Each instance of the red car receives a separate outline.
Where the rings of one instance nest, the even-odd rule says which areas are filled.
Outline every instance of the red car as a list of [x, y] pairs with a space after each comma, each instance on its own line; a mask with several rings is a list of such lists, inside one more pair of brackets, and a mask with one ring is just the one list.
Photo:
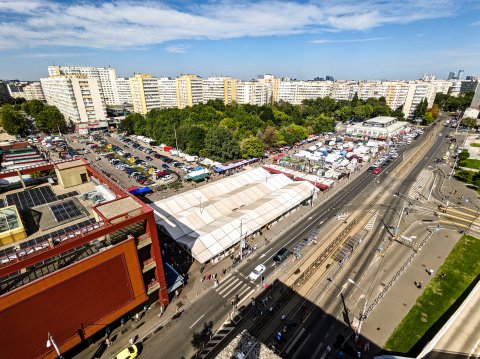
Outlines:
[[380, 167], [377, 167], [373, 169], [372, 173], [375, 174], [380, 174], [382, 170]]

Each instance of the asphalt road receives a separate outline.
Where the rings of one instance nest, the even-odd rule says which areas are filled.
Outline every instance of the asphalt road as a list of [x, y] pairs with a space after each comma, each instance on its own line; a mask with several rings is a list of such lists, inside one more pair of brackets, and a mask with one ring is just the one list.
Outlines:
[[[295, 244], [307, 236], [310, 231], [329, 222], [339, 213], [346, 210], [350, 207], [361, 206], [365, 200], [389, 173], [395, 167], [402, 161], [402, 153], [406, 150], [414, 150], [411, 146], [399, 148], [399, 156], [381, 175], [374, 175], [370, 173], [364, 173], [353, 180], [334, 196], [318, 207], [307, 219], [285, 231], [271, 242], [269, 246], [263, 247], [252, 254], [248, 261], [244, 261], [232, 274], [221, 283], [218, 291], [210, 291], [193, 303], [175, 322], [169, 330], [159, 332], [145, 344], [142, 357], [153, 358], [160, 350], [164, 353], [168, 353], [168, 357], [175, 358], [188, 357], [194, 353], [190, 341], [194, 333], [201, 331], [205, 323], [212, 321], [214, 328], [218, 328], [224, 321], [232, 309], [230, 302], [234, 295], [239, 294], [241, 302], [249, 304], [250, 298], [256, 296], [259, 285], [259, 281], [252, 283], [247, 279], [248, 274], [260, 263], [266, 264], [267, 270], [264, 275], [268, 277], [274, 269], [272, 267], [272, 256], [283, 247], [291, 248]], [[311, 331], [328, 328], [332, 324], [328, 322], [321, 325], [312, 325]], [[364, 263], [363, 267], [368, 266], [368, 258], [359, 257], [356, 261]], [[312, 324], [319, 320], [319, 318], [312, 318]], [[242, 288], [242, 292], [238, 293], [235, 288]], [[336, 303], [332, 301], [330, 305], [335, 307]], [[337, 312], [337, 308], [333, 308], [331, 312]], [[427, 136], [427, 130], [421, 141]], [[373, 240], [371, 246], [375, 247]]]
[[[318, 304], [322, 309], [313, 311], [302, 326], [298, 329], [301, 334], [293, 346], [287, 347], [289, 353], [282, 352], [284, 357], [299, 358], [309, 357], [313, 353], [322, 353], [329, 344], [334, 350], [338, 347], [334, 344], [337, 340], [341, 342], [353, 333], [346, 325], [344, 318], [345, 305], [339, 293], [341, 291], [346, 299], [346, 305], [350, 312], [348, 317], [351, 322], [353, 316], [358, 318], [363, 309], [366, 295], [370, 290], [370, 285], [373, 281], [369, 283], [361, 278], [372, 264], [377, 249], [382, 240], [388, 236], [387, 230], [380, 220], [371, 232], [375, 233], [360, 249], [357, 254], [347, 263], [346, 268], [335, 278], [334, 283], [330, 284], [326, 281], [322, 292], [329, 291]], [[441, 130], [442, 136], [438, 137], [436, 142], [424, 157], [397, 188], [389, 190], [395, 192], [406, 193], [419, 174], [437, 154], [443, 143], [444, 136], [450, 130], [445, 128]], [[386, 225], [396, 227], [404, 201], [401, 196], [392, 196], [381, 206], [387, 209], [380, 214]], [[387, 272], [382, 274], [384, 278], [391, 278], [392, 274]], [[349, 278], [357, 284], [362, 283], [360, 288], [354, 284], [350, 283]], [[388, 313], [385, 313], [385, 318], [388, 318]], [[381, 282], [382, 278], [376, 280]], [[372, 344], [370, 350], [374, 349]], [[305, 328], [304, 332], [300, 328]]]

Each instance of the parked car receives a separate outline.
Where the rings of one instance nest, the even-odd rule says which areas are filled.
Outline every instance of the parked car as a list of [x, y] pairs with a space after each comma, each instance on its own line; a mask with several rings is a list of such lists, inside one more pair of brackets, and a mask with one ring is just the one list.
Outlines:
[[170, 167], [166, 164], [162, 164], [162, 166], [161, 164], [162, 168], [167, 169]]
[[371, 172], [374, 174], [380, 174], [382, 171], [383, 170], [379, 167], [377, 167]]
[[149, 156], [144, 157], [147, 159], [145, 160], [152, 161], [153, 159], [153, 158]]

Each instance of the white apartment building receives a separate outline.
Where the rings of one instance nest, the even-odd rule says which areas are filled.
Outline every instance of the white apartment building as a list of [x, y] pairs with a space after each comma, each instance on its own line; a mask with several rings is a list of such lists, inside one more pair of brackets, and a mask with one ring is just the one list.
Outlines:
[[79, 66], [49, 66], [48, 69], [49, 76], [66, 75], [86, 75], [84, 76], [95, 78], [99, 80], [101, 84], [102, 95], [106, 104], [111, 105], [121, 104], [116, 94], [116, 78], [117, 78], [115, 69], [111, 67], [101, 67]]
[[130, 82], [128, 78], [117, 78], [115, 82], [116, 93], [117, 99], [119, 105], [124, 104], [132, 104], [132, 95], [130, 87]]
[[218, 99], [222, 99], [225, 104], [231, 104], [233, 99], [235, 98], [236, 84], [236, 80], [229, 77], [209, 77], [203, 80], [203, 102], [205, 103], [210, 100]]
[[394, 110], [404, 105], [406, 100], [409, 89], [409, 83], [400, 81], [393, 82], [388, 82], [384, 82], [385, 86], [385, 93], [383, 96], [385, 97], [387, 106]]
[[352, 99], [354, 94], [351, 94], [350, 88], [352, 84], [352, 82], [348, 81], [335, 81], [332, 85], [331, 97], [336, 100], [350, 100]]
[[158, 83], [160, 102], [160, 107], [165, 108], [174, 108], [178, 107], [177, 102], [177, 97], [176, 80], [169, 77], [158, 77]]
[[133, 108], [134, 106], [134, 112], [139, 113], [144, 115], [152, 109], [161, 107], [160, 95], [159, 90], [159, 84], [158, 79], [148, 74], [137, 74], [129, 79], [132, 98]]
[[236, 97], [234, 100], [239, 104], [248, 104], [261, 106], [270, 103], [271, 95], [271, 85], [269, 84], [261, 83], [257, 81], [238, 81], [236, 84]]
[[274, 76], [270, 74], [264, 74], [263, 77], [259, 77], [258, 80], [261, 83], [265, 85], [269, 85], [271, 89], [271, 98], [269, 99], [269, 103], [279, 102], [280, 98], [280, 92], [279, 94], [280, 89], [281, 79]]
[[43, 93], [42, 86], [40, 82], [32, 82], [24, 87], [23, 91], [24, 91], [25, 98], [27, 101], [34, 100], [45, 101], [45, 97]]
[[429, 82], [432, 83], [435, 87], [435, 92], [438, 93], [448, 94], [449, 90], [451, 86], [451, 81], [441, 80], [433, 80]]
[[301, 104], [303, 100], [308, 99], [313, 99], [326, 97], [331, 95], [332, 83], [331, 81], [281, 81], [279, 86], [278, 93], [278, 99], [289, 102], [293, 104]]
[[24, 98], [25, 96], [24, 92], [24, 88], [27, 84], [27, 82], [16, 82], [11, 81], [13, 82], [7, 82], [7, 88], [11, 97], [14, 98]]
[[50, 105], [56, 106], [66, 119], [78, 124], [80, 123], [97, 124], [101, 121], [106, 121], [107, 117], [105, 103], [102, 94], [100, 80], [82, 75], [76, 75], [64, 76], [60, 75], [47, 78], [40, 79], [44, 95], [47, 102]]
[[410, 82], [407, 96], [406, 97], [403, 109], [403, 112], [406, 118], [413, 118], [413, 113], [416, 107], [423, 99], [427, 99], [429, 109], [433, 104], [436, 94], [434, 85], [428, 82]]
[[197, 104], [202, 103], [204, 98], [203, 93], [203, 80], [196, 75], [190, 74], [180, 76], [176, 80], [177, 104], [179, 109], [180, 109]]

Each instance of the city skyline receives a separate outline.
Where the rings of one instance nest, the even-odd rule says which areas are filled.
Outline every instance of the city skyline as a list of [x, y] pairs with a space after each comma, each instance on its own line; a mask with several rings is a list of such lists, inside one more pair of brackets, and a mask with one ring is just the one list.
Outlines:
[[276, 76], [306, 79], [331, 75], [336, 79], [373, 80], [387, 79], [391, 80], [418, 79], [425, 73], [433, 73], [439, 78], [446, 78], [450, 71], [465, 70], [465, 75], [480, 75], [480, 64], [476, 60], [480, 55], [480, 44], [475, 36], [480, 29], [480, 2], [475, 0], [463, 2], [451, 0], [389, 2], [376, 0], [356, 2], [350, 0], [317, 2], [273, 1], [246, 2], [239, 5], [230, 1], [218, 2], [197, 2], [193, 5], [183, 0], [174, 2], [92, 1], [50, 1], [46, 0], [22, 1], [0, 0], [0, 79], [36, 80], [47, 75], [45, 68], [53, 63], [63, 65], [114, 66], [118, 76], [130, 77], [135, 73], [150, 73], [155, 76], [177, 76], [184, 73], [194, 73], [202, 76], [223, 75], [246, 80], [254, 78], [259, 74], [270, 73]]

